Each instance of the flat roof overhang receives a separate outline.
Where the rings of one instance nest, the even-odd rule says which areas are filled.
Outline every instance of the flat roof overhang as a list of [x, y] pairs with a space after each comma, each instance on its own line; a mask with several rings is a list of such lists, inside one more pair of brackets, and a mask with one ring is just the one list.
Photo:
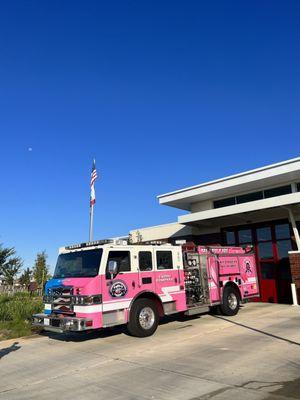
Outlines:
[[280, 186], [288, 183], [300, 181], [300, 157], [252, 170], [194, 186], [185, 188], [158, 196], [159, 203], [181, 209], [187, 210], [191, 210], [191, 204], [207, 200], [213, 200], [233, 196], [237, 194], [248, 193], [272, 187]]
[[300, 193], [298, 192], [272, 198], [264, 199], [237, 205], [202, 211], [189, 214], [178, 217], [178, 222], [185, 225], [219, 226], [252, 223], [261, 220], [288, 218], [288, 207], [292, 210], [294, 214], [300, 214]]

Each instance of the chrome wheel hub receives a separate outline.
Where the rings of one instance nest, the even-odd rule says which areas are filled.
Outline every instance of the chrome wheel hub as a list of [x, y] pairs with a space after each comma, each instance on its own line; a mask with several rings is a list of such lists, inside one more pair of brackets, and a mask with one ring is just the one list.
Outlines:
[[139, 322], [142, 328], [146, 330], [151, 329], [154, 324], [155, 320], [155, 315], [153, 310], [149, 307], [145, 307], [140, 311], [139, 316]]
[[230, 293], [228, 297], [228, 303], [229, 307], [231, 310], [235, 310], [238, 304], [238, 300], [236, 295], [234, 293]]

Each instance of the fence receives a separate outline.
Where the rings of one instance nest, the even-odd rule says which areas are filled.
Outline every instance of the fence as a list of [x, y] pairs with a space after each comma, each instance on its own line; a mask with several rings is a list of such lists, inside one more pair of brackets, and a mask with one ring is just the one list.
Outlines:
[[41, 288], [36, 288], [33, 290], [29, 290], [28, 287], [19, 285], [0, 285], [0, 294], [12, 294], [26, 292], [30, 292], [40, 296], [42, 295], [43, 291]]

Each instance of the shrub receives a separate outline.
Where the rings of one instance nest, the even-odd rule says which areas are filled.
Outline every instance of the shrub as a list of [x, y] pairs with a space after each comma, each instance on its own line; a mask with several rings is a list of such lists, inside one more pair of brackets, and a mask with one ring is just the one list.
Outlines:
[[8, 335], [4, 335], [7, 337], [16, 337], [23, 334], [31, 332], [31, 328], [30, 323], [32, 314], [36, 313], [41, 312], [43, 308], [42, 299], [39, 297], [32, 297], [27, 293], [15, 293], [17, 294], [10, 295], [4, 294], [0, 295], [0, 321], [3, 326], [9, 326], [9, 329], [13, 331], [15, 330], [15, 336], [12, 332]]

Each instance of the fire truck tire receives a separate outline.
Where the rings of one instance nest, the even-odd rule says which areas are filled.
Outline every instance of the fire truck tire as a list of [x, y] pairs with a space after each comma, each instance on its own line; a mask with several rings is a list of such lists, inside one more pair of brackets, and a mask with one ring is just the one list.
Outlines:
[[134, 302], [130, 311], [129, 320], [127, 327], [128, 331], [132, 336], [139, 337], [145, 337], [150, 336], [156, 331], [159, 321], [159, 317], [157, 309], [153, 300], [147, 299], [138, 299]]
[[238, 313], [240, 302], [240, 297], [238, 291], [234, 288], [230, 286], [228, 286], [224, 288], [223, 297], [223, 301], [221, 305], [220, 306], [220, 310], [223, 315], [230, 316], [236, 315]]

